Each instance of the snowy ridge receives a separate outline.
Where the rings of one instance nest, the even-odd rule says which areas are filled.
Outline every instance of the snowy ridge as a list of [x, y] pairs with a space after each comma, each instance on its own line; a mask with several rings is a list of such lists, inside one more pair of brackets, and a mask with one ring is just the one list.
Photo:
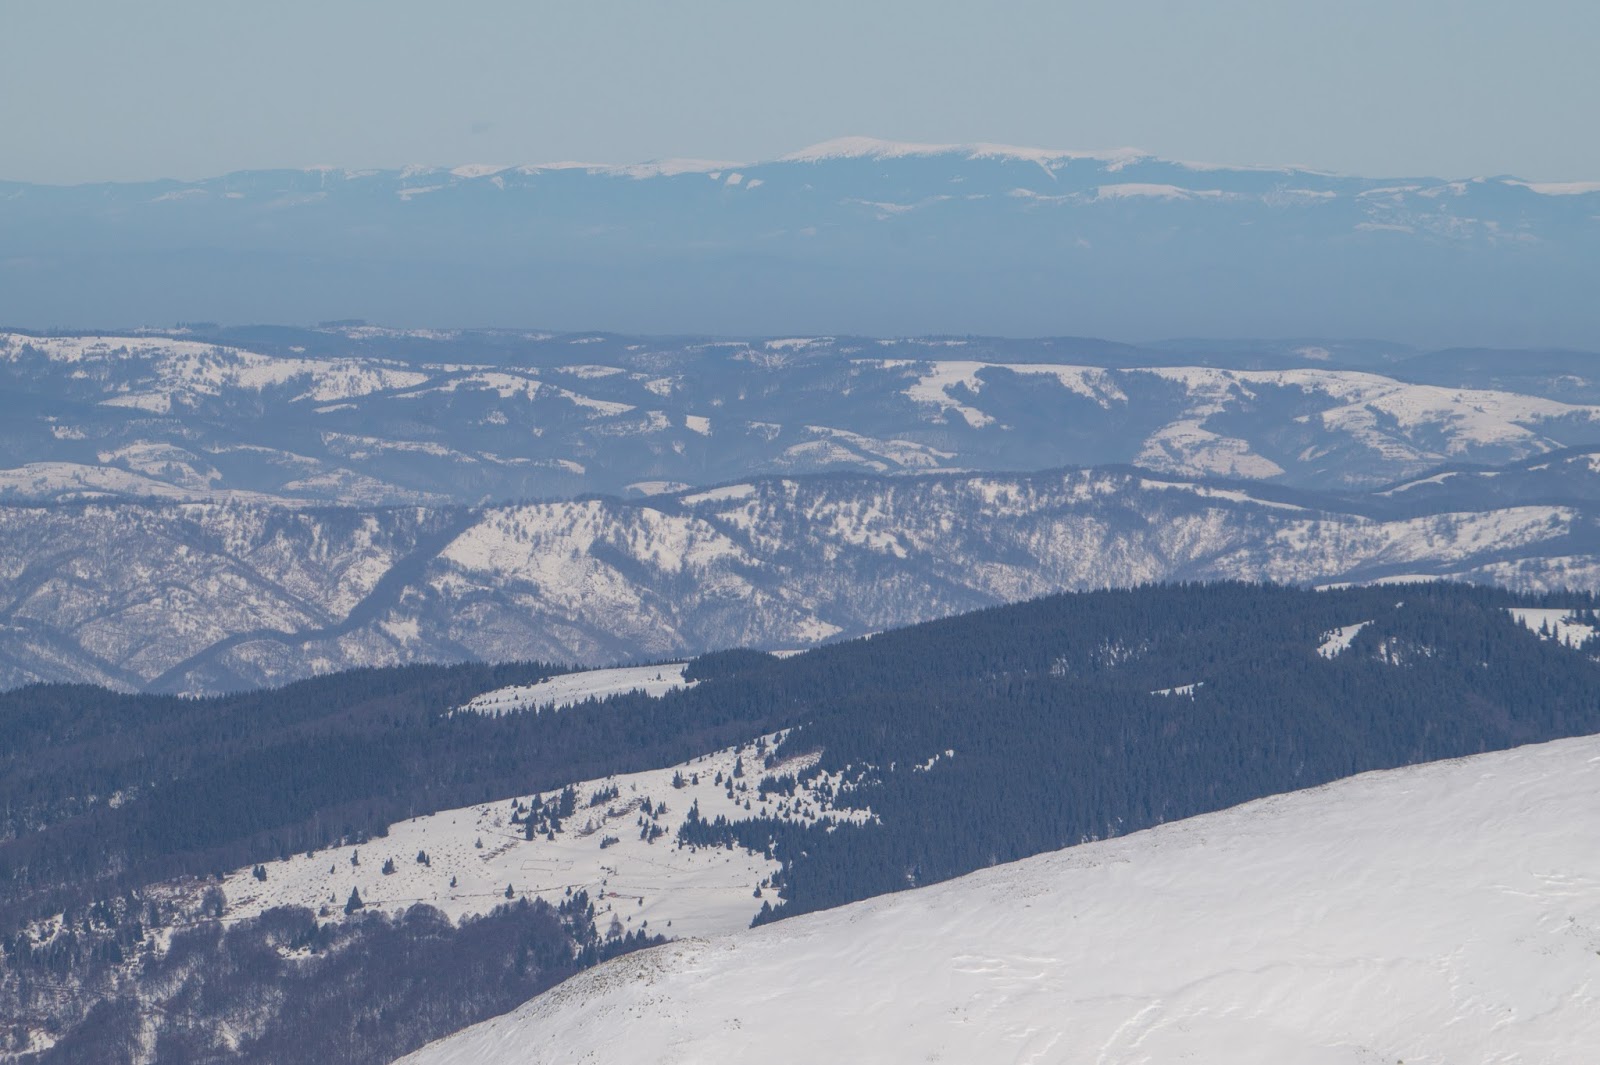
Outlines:
[[781, 157], [776, 161], [790, 163], [814, 163], [843, 159], [894, 159], [924, 156], [954, 155], [969, 159], [1005, 159], [1044, 163], [1086, 160], [1115, 164], [1125, 164], [1151, 157], [1131, 147], [1104, 151], [1058, 150], [983, 143], [969, 144], [940, 144], [900, 142], [861, 136], [848, 136], [822, 142]]
[[676, 943], [607, 962], [508, 1014], [453, 1035], [404, 1059], [410, 1065], [498, 1065], [581, 1062], [1046, 1061], [1067, 1065], [1188, 1059], [1255, 1065], [1472, 1061], [1542, 1065], [1576, 1065], [1600, 1046], [1600, 995], [1594, 977], [1600, 945], [1600, 816], [1592, 799], [1600, 780], [1600, 740], [1591, 737], [1367, 775], [972, 874], [958, 880], [722, 937]]
[[[1369, 371], [1323, 365], [1269, 371], [1190, 366], [1099, 366], [1041, 358], [1040, 343], [968, 338], [841, 339], [792, 337], [704, 342], [573, 336], [459, 335], [355, 327], [302, 332], [308, 345], [280, 345], [270, 353], [176, 336], [39, 337], [0, 333], [0, 383], [41, 396], [38, 407], [16, 417], [4, 490], [13, 500], [83, 499], [87, 479], [122, 497], [182, 499], [270, 498], [288, 501], [393, 504], [563, 498], [589, 492], [622, 493], [634, 485], [702, 485], [739, 480], [753, 474], [991, 469], [1132, 463], [1167, 474], [1270, 480], [1318, 490], [1375, 488], [1426, 475], [1445, 462], [1504, 463], [1592, 442], [1600, 420], [1600, 391], [1583, 384], [1582, 403], [1553, 398], [1547, 381], [1544, 394], [1411, 383]], [[389, 345], [428, 356], [404, 361], [390, 357]], [[1311, 359], [1305, 344], [1283, 357]]]
[[1556, 423], [1600, 425], [1600, 407], [1504, 392], [1410, 384], [1369, 372], [1313, 369], [1251, 371], [1193, 367], [1109, 369], [1086, 366], [947, 360], [920, 363], [886, 359], [876, 365], [886, 370], [911, 370], [919, 375], [903, 394], [919, 405], [959, 416], [972, 429], [1004, 428], [1005, 412], [991, 413], [960, 396], [981, 396], [986, 372], [1053, 377], [1066, 393], [1089, 399], [1104, 410], [1129, 409], [1143, 377], [1181, 384], [1185, 393], [1183, 405], [1171, 413], [1169, 421], [1144, 440], [1136, 461], [1152, 469], [1175, 473], [1269, 479], [1285, 475], [1285, 467], [1256, 451], [1253, 441], [1218, 434], [1206, 423], [1221, 415], [1236, 423], [1237, 412], [1271, 394], [1293, 393], [1318, 405], [1318, 412], [1297, 415], [1296, 424], [1314, 424], [1366, 450], [1377, 460], [1415, 468], [1483, 450], [1522, 456], [1553, 449], [1539, 429]]
[[129, 498], [193, 501], [208, 499], [286, 505], [295, 505], [298, 501], [270, 494], [230, 489], [214, 489], [208, 483], [180, 484], [114, 466], [63, 462], [38, 462], [11, 469], [0, 469], [0, 500], [48, 498], [63, 501]]

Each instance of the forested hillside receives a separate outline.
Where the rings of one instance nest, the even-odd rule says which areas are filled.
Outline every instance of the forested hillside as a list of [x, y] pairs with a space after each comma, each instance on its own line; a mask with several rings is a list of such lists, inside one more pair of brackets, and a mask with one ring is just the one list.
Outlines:
[[553, 667], [529, 664], [360, 670], [264, 691], [206, 699], [129, 695], [81, 686], [36, 686], [0, 694], [0, 808], [6, 815], [0, 847], [0, 921], [39, 916], [178, 875], [204, 875], [382, 833], [395, 820], [604, 774], [668, 764], [761, 731], [765, 708], [748, 708], [736, 697], [685, 705], [627, 695], [550, 714], [522, 713], [497, 716], [450, 712], [479, 692], [548, 676]]
[[[686, 701], [717, 698], [724, 686], [781, 693], [797, 705], [800, 724], [770, 758], [820, 750], [812, 775], [835, 771], [851, 782], [831, 799], [837, 806], [871, 808], [876, 825], [810, 828], [771, 818], [686, 827], [684, 841], [770, 847], [785, 864], [780, 903], [766, 917], [802, 912], [958, 875], [982, 867], [1368, 771], [1600, 731], [1600, 667], [1585, 649], [1541, 637], [1512, 616], [1505, 593], [1447, 585], [1364, 588], [1319, 593], [1261, 585], [1165, 586], [1054, 597], [935, 622], [821, 650], [683, 693]], [[1565, 597], [1581, 618], [1593, 604], [1587, 597]]]
[[[510, 799], [508, 809], [528, 815], [512, 838], [496, 844], [514, 865], [536, 840], [583, 835], [581, 818], [533, 815], [527, 799], [580, 781], [602, 782], [588, 802], [605, 804], [607, 776], [664, 768], [787, 730], [778, 744], [756, 743], [714, 785], [722, 813], [672, 796], [677, 829], [656, 842], [661, 804], [641, 823], [650, 843], [688, 858], [708, 847], [742, 847], [771, 858], [777, 871], [757, 886], [758, 922], [950, 878], [987, 866], [1377, 769], [1600, 731], [1595, 600], [1433, 583], [1311, 591], [1258, 584], [1179, 585], [1069, 594], [958, 616], [780, 658], [751, 650], [701, 656], [683, 671], [694, 685], [655, 696], [637, 692], [541, 712], [463, 713], [458, 709], [483, 692], [529, 684], [555, 669], [538, 664], [361, 670], [276, 689], [200, 700], [37, 685], [0, 695], [0, 995], [25, 1024], [10, 1036], [10, 1050], [96, 1045], [84, 1033], [108, 1028], [106, 1047], [145, 1046], [129, 1018], [146, 1016], [138, 974], [168, 974], [162, 1003], [184, 1001], [189, 1033], [236, 1014], [247, 982], [274, 972], [287, 989], [272, 1013], [245, 1026], [267, 1059], [298, 1044], [285, 1025], [359, 1041], [368, 1001], [362, 970], [334, 958], [390, 959], [407, 974], [383, 998], [386, 1010], [434, 1000], [440, 1006], [407, 1028], [408, 1047], [510, 1003], [604, 953], [642, 942], [638, 932], [597, 936], [587, 904], [560, 894], [454, 924], [436, 911], [362, 916], [360, 899], [325, 896], [321, 909], [231, 915], [219, 875], [276, 882], [320, 852], [384, 837], [391, 824], [424, 814]], [[496, 982], [494, 991], [461, 981], [463, 943], [498, 944], [474, 979]], [[205, 1039], [170, 1043], [176, 1061], [210, 1060]], [[55, 1061], [149, 1059], [56, 1050]]]

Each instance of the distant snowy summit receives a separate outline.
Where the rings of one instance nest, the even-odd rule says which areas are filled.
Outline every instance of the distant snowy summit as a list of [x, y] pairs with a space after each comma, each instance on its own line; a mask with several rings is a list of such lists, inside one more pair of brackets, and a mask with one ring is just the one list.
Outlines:
[[[882, 161], [944, 157], [959, 161], [1018, 161], [1038, 164], [1050, 170], [1074, 163], [1095, 163], [1112, 173], [1136, 164], [1152, 164], [1204, 173], [1306, 174], [1326, 178], [1341, 177], [1338, 173], [1297, 165], [1221, 163], [1169, 159], [1138, 148], [1070, 149], [1037, 147], [986, 142], [962, 143], [934, 143], [899, 141], [859, 135], [832, 138], [770, 159], [738, 161], [691, 158], [668, 158], [623, 164], [566, 160], [516, 165], [494, 164], [466, 164], [449, 167], [412, 166], [398, 172], [410, 177], [447, 173], [455, 178], [474, 179], [514, 172], [525, 174], [573, 170], [641, 179], [680, 176], [688, 174], [717, 175], [718, 180], [744, 170], [783, 164], [819, 164], [844, 160]], [[1530, 182], [1511, 177], [1477, 177], [1466, 180], [1519, 186], [1543, 195], [1580, 195], [1600, 191], [1600, 182]], [[346, 169], [323, 167], [310, 169], [320, 173], [336, 173], [351, 179], [370, 177], [395, 171]], [[1419, 179], [1430, 185], [1450, 185], [1461, 180]]]
[[[471, 163], [444, 167], [414, 165], [397, 171], [323, 166], [304, 168], [308, 172], [331, 175], [353, 180], [397, 172], [408, 177], [445, 174], [464, 179], [486, 178], [511, 172], [524, 174], [575, 170], [642, 179], [698, 174], [730, 175], [741, 170], [787, 163], [822, 163], [841, 160], [884, 160], [946, 156], [966, 160], [1017, 160], [1045, 164], [1090, 161], [1117, 167], [1140, 161], [1171, 162], [1137, 148], [1126, 147], [1103, 150], [1056, 149], [982, 142], [974, 143], [919, 143], [853, 135], [830, 139], [772, 159], [739, 161], [676, 157], [627, 163], [566, 160], [518, 164]], [[1200, 171], [1230, 170], [1315, 173], [1305, 167], [1229, 166], [1206, 163], [1178, 162], [1172, 164]]]
[[653, 333], [760, 334], [820, 332], [861, 334], [1387, 336], [1432, 347], [1453, 344], [1600, 346], [1600, 313], [1579, 280], [1600, 258], [1600, 182], [1489, 177], [1353, 176], [1291, 166], [1220, 165], [1168, 160], [1134, 149], [1060, 150], [982, 143], [949, 146], [844, 136], [767, 161], [665, 159], [624, 165], [573, 161], [374, 170], [329, 168], [246, 171], [195, 182], [166, 181], [59, 188], [0, 182], [0, 225], [8, 250], [0, 266], [0, 322], [67, 324], [204, 319], [301, 322], [350, 317], [420, 324], [535, 323]]
[[882, 159], [944, 155], [951, 155], [969, 159], [987, 158], [1024, 160], [1038, 162], [1084, 159], [1113, 163], [1149, 157], [1147, 153], [1131, 148], [1123, 148], [1106, 151], [1079, 151], [1037, 148], [987, 143], [965, 144], [934, 144], [894, 141], [862, 136], [847, 136], [822, 142], [780, 157], [779, 161], [812, 163], [844, 158], [863, 158]]

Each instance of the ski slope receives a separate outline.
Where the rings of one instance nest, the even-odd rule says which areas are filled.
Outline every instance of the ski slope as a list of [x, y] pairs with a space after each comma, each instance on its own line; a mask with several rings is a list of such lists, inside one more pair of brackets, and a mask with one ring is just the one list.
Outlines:
[[1016, 1062], [1097, 1065], [1187, 1061], [1241, 1065], [1442, 1065], [1448, 1063], [1580, 1065], [1596, 1060], [1600, 1021], [1600, 738], [1589, 737], [1365, 776], [983, 871], [951, 882], [718, 938], [677, 942], [598, 966], [507, 1015], [457, 1033], [402, 1060], [414, 1065], [524, 1065], [528, 1063]]

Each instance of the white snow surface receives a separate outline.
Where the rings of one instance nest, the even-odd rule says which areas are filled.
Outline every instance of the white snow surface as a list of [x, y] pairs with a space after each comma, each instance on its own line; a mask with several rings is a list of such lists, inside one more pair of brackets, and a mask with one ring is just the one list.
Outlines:
[[663, 665], [623, 667], [582, 671], [554, 676], [530, 685], [512, 686], [481, 694], [462, 706], [458, 710], [494, 715], [522, 709], [555, 710], [573, 706], [592, 698], [601, 699], [614, 695], [637, 691], [656, 698], [670, 691], [693, 686], [694, 682], [683, 679], [688, 662], [677, 662]]
[[1569, 647], [1579, 647], [1598, 632], [1594, 626], [1575, 620], [1573, 611], [1564, 609], [1522, 608], [1509, 608], [1514, 619], [1535, 633], [1543, 635]]
[[1047, 1062], [1059, 1065], [1193, 1061], [1251, 1065], [1363, 1065], [1473, 1063], [1576, 1065], [1593, 1061], [1600, 1039], [1600, 812], [1600, 738], [1587, 737], [1359, 777], [975, 873], [961, 879], [718, 938], [683, 941], [627, 956], [588, 971], [508, 1014], [465, 1030], [402, 1059], [410, 1065], [531, 1065], [537, 1063]]
[[1327, 659], [1333, 659], [1348, 649], [1356, 636], [1371, 621], [1364, 621], [1339, 628], [1327, 633], [1317, 649], [1319, 655]]
[[[793, 774], [815, 762], [815, 755], [764, 768], [755, 741], [666, 768], [575, 783], [577, 810], [554, 839], [524, 839], [523, 825], [510, 823], [513, 798], [428, 815], [391, 826], [388, 836], [265, 864], [266, 880], [257, 881], [248, 867], [232, 872], [223, 882], [229, 920], [245, 919], [279, 906], [328, 907], [327, 919], [339, 920], [353, 887], [367, 908], [397, 914], [420, 901], [455, 919], [485, 913], [505, 902], [508, 884], [516, 897], [536, 896], [556, 905], [571, 891], [586, 890], [595, 905], [597, 931], [606, 937], [614, 915], [622, 932], [645, 930], [669, 936], [705, 936], [746, 928], [764, 902], [754, 890], [780, 868], [777, 862], [742, 849], [679, 847], [675, 834], [693, 805], [708, 820], [769, 815], [803, 822], [868, 820], [869, 812], [831, 809], [818, 792], [819, 784], [839, 785], [838, 777], [826, 775], [788, 797], [773, 794], [764, 804], [757, 793], [762, 776]], [[652, 843], [640, 837], [644, 801], [667, 809], [649, 819], [664, 833]], [[741, 761], [745, 774], [735, 781], [735, 798], [727, 798], [725, 783]], [[590, 807], [590, 800], [614, 788], [617, 794]], [[558, 788], [540, 795], [547, 803], [559, 796]], [[387, 858], [395, 863], [392, 875], [381, 872]], [[672, 786], [675, 774], [683, 777], [683, 788]], [[419, 851], [427, 853], [429, 864], [417, 861]]]

